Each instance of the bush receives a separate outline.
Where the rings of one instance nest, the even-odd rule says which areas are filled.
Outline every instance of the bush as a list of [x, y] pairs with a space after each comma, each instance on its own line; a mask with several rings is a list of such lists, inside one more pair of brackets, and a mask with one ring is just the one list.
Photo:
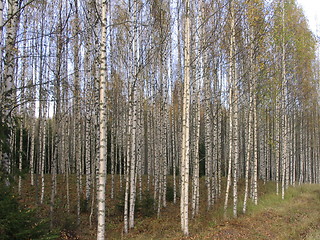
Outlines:
[[150, 217], [155, 214], [154, 207], [155, 202], [153, 197], [150, 193], [149, 191], [148, 191], [143, 194], [141, 201], [137, 201], [138, 204], [137, 209], [142, 216], [146, 217]]
[[4, 184], [0, 184], [0, 240], [27, 240], [31, 239], [36, 240], [36, 239], [40, 240], [51, 239], [57, 239], [58, 235], [53, 233], [49, 231], [49, 222], [44, 220], [39, 219], [39, 217], [34, 209], [29, 209], [20, 205], [17, 198], [9, 187], [4, 186]]
[[125, 206], [124, 202], [125, 204], [124, 198], [125, 200], [125, 195], [124, 193], [122, 194], [121, 195], [116, 197], [117, 200], [116, 203], [115, 209], [117, 214], [119, 215], [123, 215], [124, 213], [124, 204]]
[[[140, 216], [143, 217], [148, 217], [152, 216], [155, 212], [154, 210], [154, 206], [155, 202], [152, 195], [147, 191], [143, 193], [142, 198], [140, 201], [139, 197], [137, 192], [135, 204], [135, 214]], [[119, 197], [116, 205], [116, 209], [119, 214], [124, 214], [124, 194], [122, 194], [120, 198]]]
[[90, 212], [90, 207], [89, 200], [87, 199], [83, 199], [83, 197], [80, 201], [80, 205], [81, 213], [86, 213]]
[[66, 232], [74, 232], [76, 231], [78, 227], [77, 222], [77, 217], [73, 215], [70, 214], [64, 217], [62, 217], [60, 224], [61, 229], [62, 229]]
[[171, 186], [167, 186], [166, 195], [166, 200], [169, 202], [173, 202], [174, 200], [174, 188]]

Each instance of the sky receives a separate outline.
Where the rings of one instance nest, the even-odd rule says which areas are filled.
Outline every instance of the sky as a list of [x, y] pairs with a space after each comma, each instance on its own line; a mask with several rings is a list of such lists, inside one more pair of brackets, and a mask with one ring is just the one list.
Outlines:
[[[320, 0], [297, 0], [297, 2], [304, 10], [306, 16], [309, 22], [309, 26], [313, 33], [319, 36], [320, 34]], [[317, 31], [317, 27], [318, 25], [318, 29]], [[318, 34], [317, 32], [318, 30]]]

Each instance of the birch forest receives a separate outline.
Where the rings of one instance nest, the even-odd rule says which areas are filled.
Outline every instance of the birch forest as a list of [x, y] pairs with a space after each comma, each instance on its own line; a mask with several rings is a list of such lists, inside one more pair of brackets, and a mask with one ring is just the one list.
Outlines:
[[[213, 214], [219, 212], [221, 219], [233, 219], [245, 215], [251, 205], [259, 205], [266, 186], [271, 186], [270, 191], [282, 201], [289, 197], [288, 191], [303, 184], [320, 184], [320, 68], [319, 37], [312, 32], [302, 9], [295, 0], [50, 0], [0, 0], [0, 115], [0, 178], [2, 186], [11, 186], [21, 202], [37, 208], [45, 215], [52, 231], [63, 221], [79, 231], [88, 228], [91, 235], [74, 238], [66, 229], [59, 239], [128, 239], [137, 231], [145, 232], [150, 226], [143, 226], [144, 221], [173, 221], [178, 238], [195, 235], [197, 222], [204, 216], [214, 222]], [[166, 237], [159, 235], [154, 239]]]

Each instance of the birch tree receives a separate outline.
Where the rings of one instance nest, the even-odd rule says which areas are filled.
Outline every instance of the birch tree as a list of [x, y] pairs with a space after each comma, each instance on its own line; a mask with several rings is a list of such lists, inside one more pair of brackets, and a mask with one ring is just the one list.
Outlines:
[[181, 175], [180, 206], [181, 224], [181, 228], [185, 236], [189, 235], [188, 220], [188, 215], [189, 193], [189, 167], [190, 145], [190, 120], [189, 116], [190, 112], [190, 0], [185, 0], [184, 3], [185, 10], [184, 27], [184, 74], [183, 97], [183, 102], [182, 125], [182, 138], [181, 171]]
[[99, 103], [99, 121], [100, 119], [99, 128], [100, 135], [99, 140], [99, 155], [98, 176], [97, 189], [98, 221], [97, 236], [97, 240], [105, 240], [105, 214], [106, 180], [106, 167], [107, 145], [106, 143], [107, 139], [107, 127], [106, 104], [107, 79], [106, 66], [106, 52], [107, 18], [107, 1], [103, 0], [101, 3], [102, 14], [101, 17], [101, 26], [102, 30], [101, 35], [100, 58], [100, 64]]
[[[19, 9], [18, 0], [7, 0], [7, 14], [6, 27], [5, 42], [4, 49], [5, 53], [3, 71], [4, 69], [3, 78], [3, 83], [1, 93], [2, 98], [0, 108], [1, 106], [1, 117], [2, 122], [8, 123], [9, 128], [13, 127], [13, 122], [11, 118], [11, 114], [12, 108], [15, 104], [16, 97], [15, 76], [15, 63], [14, 59], [16, 55], [16, 40], [20, 17], [20, 13]], [[12, 149], [9, 148], [11, 147], [7, 142], [3, 142], [1, 146], [7, 146], [7, 149], [2, 149], [2, 161], [1, 161], [5, 174], [10, 174], [10, 161], [11, 157], [10, 153]], [[3, 2], [1, 2], [0, 7], [0, 16], [2, 22], [3, 20]], [[1, 36], [3, 32], [3, 24], [1, 24]], [[6, 180], [6, 184], [8, 185], [10, 181]], [[11, 134], [8, 134], [9, 141]], [[2, 55], [2, 49], [1, 52]]]
[[229, 154], [227, 182], [224, 207], [225, 215], [227, 209], [229, 194], [232, 178], [233, 176], [233, 197], [234, 201], [233, 208], [233, 213], [236, 218], [237, 215], [237, 183], [238, 177], [237, 172], [239, 156], [239, 152], [238, 141], [239, 137], [238, 120], [238, 88], [237, 90], [238, 81], [236, 76], [236, 72], [235, 45], [235, 15], [234, 2], [235, 1], [231, 0], [229, 4], [230, 4], [230, 36], [229, 59]]

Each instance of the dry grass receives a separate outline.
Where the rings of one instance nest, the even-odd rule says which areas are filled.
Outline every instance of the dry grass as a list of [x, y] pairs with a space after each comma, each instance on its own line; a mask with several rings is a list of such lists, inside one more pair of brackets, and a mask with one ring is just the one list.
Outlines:
[[276, 239], [280, 240], [295, 239], [306, 239], [307, 235], [319, 227], [320, 219], [320, 206], [319, 185], [305, 185], [303, 186], [289, 189], [285, 200], [281, 200], [280, 196], [276, 196], [272, 193], [266, 194], [261, 200], [260, 206], [250, 206], [249, 214], [238, 218], [227, 221], [222, 225], [217, 227], [212, 228], [196, 237], [196, 239], [233, 239], [237, 240], [246, 239]]
[[[122, 197], [119, 186], [119, 178], [117, 175], [115, 189], [115, 199], [110, 199], [110, 179], [107, 180], [107, 227], [106, 231], [108, 239], [208, 239], [305, 239], [319, 239], [320, 232], [315, 230], [319, 227], [320, 219], [320, 185], [306, 185], [288, 189], [285, 200], [281, 200], [281, 196], [275, 196], [275, 183], [259, 184], [259, 205], [248, 204], [248, 211], [246, 215], [241, 214], [243, 190], [243, 180], [239, 184], [239, 217], [235, 219], [231, 217], [231, 206], [228, 219], [223, 219], [223, 197], [218, 200], [211, 211], [206, 211], [206, 190], [203, 177], [201, 181], [200, 214], [194, 219], [190, 219], [190, 234], [188, 238], [183, 237], [180, 230], [179, 201], [175, 204], [168, 202], [168, 206], [161, 211], [160, 218], [155, 215], [151, 217], [136, 216], [135, 227], [129, 234], [124, 236], [122, 232], [123, 224], [122, 214], [119, 210], [119, 201]], [[76, 183], [75, 176], [70, 176], [70, 214], [66, 210], [66, 184], [64, 176], [58, 175], [58, 190], [55, 203], [54, 226], [67, 228], [61, 235], [61, 239], [76, 239], [91, 240], [96, 238], [96, 226], [95, 215], [90, 227], [89, 212], [82, 212], [80, 226], [76, 226]], [[37, 207], [41, 209], [42, 218], [49, 218], [51, 186], [49, 174], [46, 178], [46, 191], [44, 205], [36, 204], [37, 200], [36, 193], [40, 194], [40, 180], [38, 187], [30, 185], [29, 177], [25, 179], [21, 202], [30, 207]], [[172, 179], [168, 178], [169, 186]]]

